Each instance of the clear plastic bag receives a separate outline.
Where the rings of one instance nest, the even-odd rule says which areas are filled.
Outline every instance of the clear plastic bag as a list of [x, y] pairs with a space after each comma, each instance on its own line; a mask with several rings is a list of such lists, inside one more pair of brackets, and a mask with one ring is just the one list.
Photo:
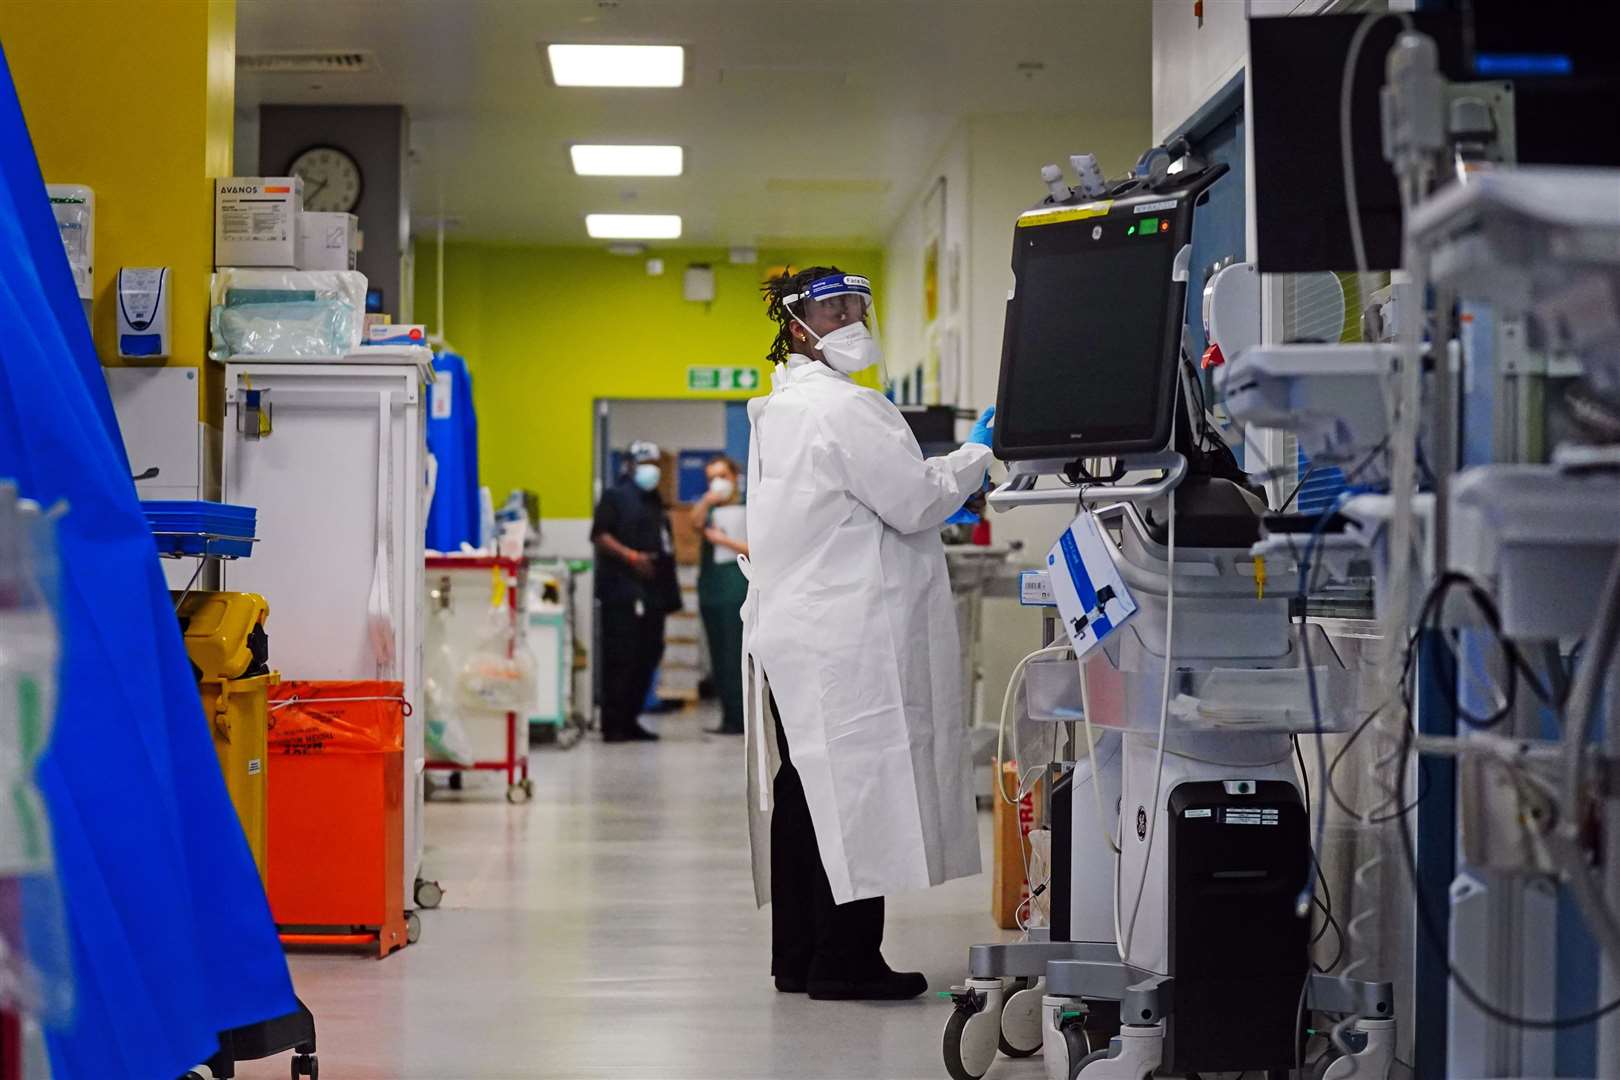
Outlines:
[[59, 635], [48, 597], [56, 574], [51, 524], [32, 504], [19, 503], [11, 486], [0, 483], [0, 1007], [28, 1012], [49, 1026], [64, 1024], [72, 1014], [74, 993], [67, 923], [55, 872], [48, 811], [35, 782], [35, 770], [48, 745], [55, 712]]
[[315, 359], [341, 356], [351, 348], [352, 331], [358, 319], [353, 308], [339, 301], [249, 304], [233, 307], [215, 307], [211, 319], [213, 346], [210, 354], [216, 361], [239, 355], [249, 355], [282, 359]]
[[431, 615], [423, 661], [423, 699], [426, 711], [424, 726], [428, 761], [470, 765], [475, 761], [472, 746], [455, 700], [461, 661], [449, 642], [448, 610], [436, 607]]
[[364, 275], [354, 271], [307, 271], [223, 268], [214, 273], [211, 283], [211, 358], [220, 361], [239, 354], [290, 359], [336, 358], [359, 347], [362, 338], [367, 282]]
[[515, 642], [510, 610], [504, 604], [490, 609], [486, 628], [463, 662], [458, 683], [458, 704], [465, 708], [502, 712], [517, 711], [526, 714], [535, 700], [538, 690], [537, 660], [522, 641]]

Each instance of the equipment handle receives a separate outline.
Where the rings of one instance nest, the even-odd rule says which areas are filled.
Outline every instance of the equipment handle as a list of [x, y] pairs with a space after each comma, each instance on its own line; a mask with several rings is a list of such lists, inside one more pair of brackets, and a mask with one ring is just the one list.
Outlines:
[[1091, 484], [1077, 487], [1035, 488], [1040, 475], [1027, 473], [1014, 475], [988, 495], [988, 504], [999, 512], [1023, 506], [1046, 505], [1071, 505], [1077, 502], [1092, 505], [1103, 503], [1147, 503], [1162, 498], [1179, 485], [1186, 475], [1188, 463], [1181, 453], [1167, 452], [1157, 454], [1123, 457], [1128, 472], [1163, 468], [1165, 475], [1152, 483], [1119, 485]]

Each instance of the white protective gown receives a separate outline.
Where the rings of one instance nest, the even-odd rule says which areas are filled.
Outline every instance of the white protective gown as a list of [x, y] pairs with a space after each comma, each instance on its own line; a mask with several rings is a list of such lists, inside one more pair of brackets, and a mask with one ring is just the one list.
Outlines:
[[979, 842], [961, 688], [961, 652], [940, 527], [982, 484], [992, 452], [974, 444], [926, 461], [899, 410], [882, 395], [809, 358], [796, 354], [777, 372], [771, 396], [750, 402], [748, 595], [743, 608], [751, 833], [757, 901], [769, 901], [769, 805], [778, 754], [766, 694], [773, 693], [805, 793], [834, 899], [839, 903], [936, 885], [980, 871]]

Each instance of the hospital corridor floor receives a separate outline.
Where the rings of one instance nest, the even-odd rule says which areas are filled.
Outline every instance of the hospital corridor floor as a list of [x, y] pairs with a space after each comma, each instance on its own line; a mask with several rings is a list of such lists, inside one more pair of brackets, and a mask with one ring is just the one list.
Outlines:
[[[942, 1080], [941, 1033], [951, 1006], [933, 994], [962, 979], [969, 944], [1009, 938], [990, 920], [988, 874], [890, 900], [884, 953], [894, 966], [926, 973], [931, 993], [902, 1004], [821, 1002], [775, 992], [769, 977], [769, 910], [755, 910], [748, 859], [742, 739], [704, 734], [717, 716], [703, 708], [661, 718], [662, 742], [604, 745], [593, 738], [570, 750], [537, 749], [530, 759], [537, 790], [532, 804], [509, 806], [502, 785], [437, 795], [427, 803], [426, 873], [446, 887], [441, 908], [422, 912], [422, 940], [385, 960], [295, 952], [290, 961], [298, 993], [316, 1014], [322, 1075], [339, 1080], [609, 1080]], [[996, 1062], [995, 1080], [1032, 1080], [1045, 1074], [1039, 1058]], [[246, 1080], [286, 1077], [287, 1057], [239, 1065]], [[989, 815], [980, 823], [988, 867]]]

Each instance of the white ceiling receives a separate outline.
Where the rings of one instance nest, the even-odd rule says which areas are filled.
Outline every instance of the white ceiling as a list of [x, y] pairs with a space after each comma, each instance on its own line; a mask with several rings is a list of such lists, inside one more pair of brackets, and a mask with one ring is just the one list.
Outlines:
[[[405, 104], [412, 120], [412, 207], [419, 226], [441, 213], [459, 221], [451, 235], [555, 244], [587, 244], [582, 215], [588, 212], [675, 212], [685, 216], [684, 244], [715, 245], [800, 241], [867, 246], [881, 241], [912, 197], [956, 122], [966, 115], [1107, 109], [1145, 86], [1151, 16], [1149, 0], [238, 0], [238, 52], [369, 49], [377, 60], [372, 72], [315, 76], [239, 72], [236, 101], [243, 111], [265, 104]], [[557, 42], [679, 43], [688, 47], [686, 86], [672, 91], [559, 88], [551, 84], [542, 45]], [[571, 142], [679, 143], [687, 149], [686, 175], [673, 180], [574, 177], [566, 149]]]

